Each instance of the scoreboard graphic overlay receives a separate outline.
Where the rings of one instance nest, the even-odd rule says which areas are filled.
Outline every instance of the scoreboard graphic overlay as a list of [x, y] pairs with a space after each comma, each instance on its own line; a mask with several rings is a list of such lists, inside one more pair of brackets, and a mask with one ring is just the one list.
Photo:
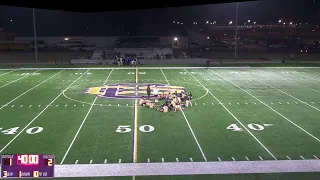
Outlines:
[[54, 155], [43, 155], [19, 154], [16, 154], [12, 155], [2, 155], [1, 158], [1, 178], [41, 178], [53, 178], [54, 176]]

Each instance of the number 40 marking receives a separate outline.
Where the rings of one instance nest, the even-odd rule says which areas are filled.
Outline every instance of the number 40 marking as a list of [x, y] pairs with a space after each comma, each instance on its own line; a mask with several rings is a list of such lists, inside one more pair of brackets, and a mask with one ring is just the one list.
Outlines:
[[[262, 125], [258, 124], [252, 123], [247, 125], [248, 127], [249, 128], [256, 131], [261, 131], [265, 129], [265, 127], [274, 125], [272, 124], [264, 124]], [[238, 125], [236, 124], [232, 124], [230, 125], [225, 129], [236, 131], [243, 131], [242, 128], [238, 127]]]

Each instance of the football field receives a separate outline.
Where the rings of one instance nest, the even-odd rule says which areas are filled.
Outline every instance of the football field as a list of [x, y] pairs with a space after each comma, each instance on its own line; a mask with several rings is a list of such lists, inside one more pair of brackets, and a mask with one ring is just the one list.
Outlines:
[[[262, 68], [237, 67], [221, 68], [159, 67], [149, 68], [88, 68], [32, 69], [0, 70], [0, 154], [54, 154], [56, 167], [64, 165], [112, 164], [143, 164], [148, 166], [157, 165], [209, 162], [231, 163], [242, 162], [303, 162], [309, 160], [319, 162], [320, 152], [320, 68]], [[143, 96], [146, 84], [157, 85], [161, 89], [172, 91], [182, 88], [194, 95], [189, 107], [177, 112], [160, 113], [159, 111], [138, 105], [137, 97]], [[116, 176], [125, 176], [122, 174], [112, 174]], [[128, 179], [132, 179], [130, 172]], [[202, 172], [199, 174], [212, 174]]]

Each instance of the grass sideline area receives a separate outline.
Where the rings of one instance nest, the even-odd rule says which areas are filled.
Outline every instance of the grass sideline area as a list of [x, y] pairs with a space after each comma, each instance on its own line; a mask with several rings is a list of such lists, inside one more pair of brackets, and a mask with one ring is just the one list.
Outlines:
[[[228, 161], [299, 160], [320, 158], [320, 95], [320, 68], [227, 68], [205, 69], [201, 68], [183, 69], [162, 69], [161, 67], [153, 69], [123, 69], [116, 67], [109, 69], [81, 69], [69, 70], [65, 69], [41, 70], [12, 70], [0, 71], [0, 113], [3, 120], [0, 124], [0, 154], [54, 154], [56, 164], [81, 164], [132, 163], [135, 156], [136, 163]], [[143, 92], [132, 91], [131, 83], [143, 88], [146, 84], [158, 84], [162, 87], [172, 89], [182, 86], [193, 94], [192, 106], [181, 111], [164, 114], [152, 109], [138, 106], [134, 99], [121, 99], [121, 95], [134, 96]], [[278, 173], [270, 174], [208, 175], [134, 177], [138, 179], [208, 179], [217, 178], [222, 180], [231, 179], [318, 179], [320, 173]], [[102, 92], [105, 84], [108, 88], [117, 87], [115, 92], [97, 96], [85, 93], [87, 89], [96, 87], [100, 90], [94, 93]], [[110, 177], [102, 179], [132, 179], [132, 177]]]

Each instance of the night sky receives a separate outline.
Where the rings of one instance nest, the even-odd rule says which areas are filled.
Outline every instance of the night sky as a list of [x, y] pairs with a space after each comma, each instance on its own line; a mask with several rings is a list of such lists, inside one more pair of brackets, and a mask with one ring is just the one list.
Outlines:
[[[227, 4], [221, 4], [187, 7], [167, 8], [144, 10], [125, 11], [92, 13], [83, 13], [48, 10], [36, 9], [36, 24], [38, 36], [103, 36], [130, 35], [134, 36], [145, 35], [170, 35], [178, 33], [183, 29], [192, 27], [192, 23], [196, 21], [199, 25], [203, 25], [207, 20], [212, 21], [216, 21], [218, 25], [227, 25], [229, 21], [235, 21], [236, 11], [236, 3], [229, 3]], [[239, 24], [242, 24], [248, 20], [255, 21], [259, 24], [276, 23], [281, 17], [290, 18], [294, 21], [313, 22], [320, 22], [320, 3], [313, 0], [271, 0], [267, 1], [245, 2], [239, 3]], [[0, 6], [0, 28], [4, 28], [7, 31], [16, 33], [20, 36], [33, 36], [33, 30], [32, 9]], [[178, 25], [171, 23], [175, 21], [183, 22], [183, 25]]]

